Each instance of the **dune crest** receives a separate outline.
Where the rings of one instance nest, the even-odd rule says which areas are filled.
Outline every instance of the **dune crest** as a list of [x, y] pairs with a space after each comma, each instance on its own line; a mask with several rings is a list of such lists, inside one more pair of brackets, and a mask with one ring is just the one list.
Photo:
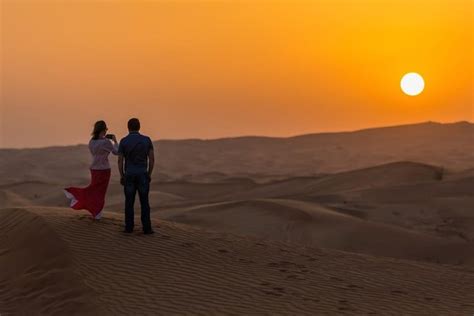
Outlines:
[[97, 301], [96, 294], [91, 288], [87, 287], [83, 280], [77, 275], [72, 252], [67, 244], [47, 222], [43, 217], [32, 212], [19, 209], [2, 209], [0, 213], [0, 282], [2, 290], [0, 294], [0, 313], [13, 314], [56, 314], [80, 315], [101, 312], [101, 308]]

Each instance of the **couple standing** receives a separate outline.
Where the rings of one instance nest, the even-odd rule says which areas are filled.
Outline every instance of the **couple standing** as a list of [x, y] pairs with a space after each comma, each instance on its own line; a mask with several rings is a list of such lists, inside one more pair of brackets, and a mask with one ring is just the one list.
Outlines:
[[118, 143], [115, 135], [107, 134], [108, 128], [104, 121], [95, 122], [92, 138], [89, 143], [89, 149], [93, 158], [90, 169], [91, 173], [91, 184], [85, 188], [77, 188], [71, 187], [64, 190], [65, 194], [71, 201], [71, 207], [77, 210], [84, 209], [89, 211], [95, 220], [101, 219], [105, 202], [105, 198], [111, 175], [111, 169], [108, 158], [111, 153], [118, 156], [118, 165], [121, 178], [120, 183], [124, 186], [125, 202], [125, 233], [132, 233], [134, 226], [134, 208], [136, 193], [138, 192], [141, 208], [141, 218], [144, 234], [153, 234], [150, 217], [149, 193], [151, 177], [154, 166], [154, 151], [153, 144], [150, 138], [139, 133], [140, 129], [140, 120], [133, 118], [128, 121], [129, 134]]

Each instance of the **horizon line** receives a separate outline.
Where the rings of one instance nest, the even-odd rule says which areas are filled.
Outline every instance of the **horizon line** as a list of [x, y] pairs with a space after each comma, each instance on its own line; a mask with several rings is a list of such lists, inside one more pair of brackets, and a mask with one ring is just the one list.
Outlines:
[[[413, 123], [400, 124], [370, 127], [351, 130], [346, 130], [323, 132], [312, 132], [287, 136], [276, 136], [254, 135], [227, 136], [212, 138], [195, 138], [191, 137], [187, 138], [167, 138], [152, 140], [153, 142], [174, 141], [214, 141], [234, 139], [249, 138], [283, 139], [288, 139], [309, 136], [318, 135], [341, 134], [353, 133], [372, 130], [381, 129], [403, 127], [419, 125], [437, 124], [438, 125], [446, 125], [465, 124], [474, 125], [474, 121], [463, 120], [459, 121], [446, 122], [430, 121], [425, 121]], [[55, 145], [24, 147], [0, 147], [0, 150], [16, 150], [39, 149], [62, 148], [66, 147], [87, 146], [87, 143], [75, 143], [77, 144]]]

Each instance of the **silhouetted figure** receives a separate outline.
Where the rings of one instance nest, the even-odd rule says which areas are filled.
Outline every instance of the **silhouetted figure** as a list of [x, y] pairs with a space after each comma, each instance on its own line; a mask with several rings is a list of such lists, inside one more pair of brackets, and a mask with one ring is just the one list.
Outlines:
[[111, 169], [108, 158], [111, 153], [118, 155], [118, 144], [115, 135], [106, 135], [108, 129], [105, 121], [96, 121], [92, 134], [92, 138], [89, 143], [89, 149], [92, 155], [92, 163], [90, 167], [91, 177], [91, 182], [88, 187], [84, 188], [69, 187], [64, 190], [65, 194], [71, 201], [71, 208], [78, 210], [84, 209], [89, 211], [94, 219], [101, 219], [102, 213], [105, 202], [105, 197], [109, 184], [111, 173]]
[[134, 228], [134, 206], [136, 194], [138, 191], [141, 207], [141, 218], [144, 234], [153, 234], [150, 217], [149, 193], [151, 178], [154, 166], [154, 151], [153, 144], [150, 138], [139, 133], [140, 127], [140, 121], [135, 118], [131, 118], [128, 123], [129, 135], [122, 139], [119, 146], [119, 170], [121, 177], [121, 183], [124, 187], [125, 199], [125, 233], [132, 233]]

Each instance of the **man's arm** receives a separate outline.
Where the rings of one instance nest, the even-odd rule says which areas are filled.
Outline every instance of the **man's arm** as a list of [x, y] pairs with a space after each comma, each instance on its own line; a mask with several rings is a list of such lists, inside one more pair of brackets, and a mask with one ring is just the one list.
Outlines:
[[153, 172], [155, 161], [154, 151], [153, 148], [151, 148], [148, 154], [148, 161], [149, 159], [148, 166], [148, 174], [151, 179], [151, 177]]
[[118, 166], [121, 179], [121, 183], [123, 186], [124, 182], [123, 183], [124, 175], [124, 159], [123, 155], [120, 154], [118, 157]]
[[119, 144], [118, 149], [118, 165], [120, 176], [120, 182], [123, 186], [125, 182], [124, 179], [125, 179], [124, 174], [124, 146], [122, 140]]

